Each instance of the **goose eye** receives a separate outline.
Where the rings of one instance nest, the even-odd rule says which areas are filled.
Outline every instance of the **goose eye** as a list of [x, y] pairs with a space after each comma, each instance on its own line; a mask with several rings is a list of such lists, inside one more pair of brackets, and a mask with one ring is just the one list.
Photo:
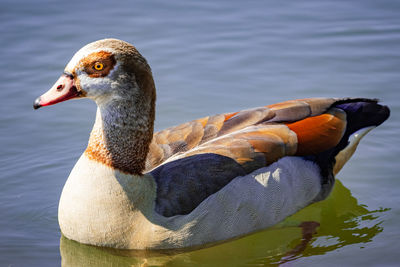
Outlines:
[[94, 69], [98, 71], [102, 70], [104, 67], [104, 65], [102, 63], [98, 62], [97, 61], [94, 65]]

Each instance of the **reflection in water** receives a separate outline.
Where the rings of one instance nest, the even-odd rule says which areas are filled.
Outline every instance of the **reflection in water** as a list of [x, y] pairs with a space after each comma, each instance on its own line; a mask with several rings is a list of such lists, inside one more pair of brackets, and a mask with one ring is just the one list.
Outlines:
[[[167, 252], [121, 251], [94, 247], [81, 244], [61, 237], [60, 246], [63, 266], [188, 266], [199, 265], [222, 266], [251, 265], [267, 265], [283, 263], [302, 257], [321, 255], [347, 245], [365, 243], [370, 242], [379, 233], [383, 231], [379, 217], [381, 212], [385, 212], [387, 209], [369, 211], [365, 206], [358, 204], [356, 199], [351, 194], [350, 190], [344, 187], [341, 182], [337, 180], [333, 191], [329, 198], [324, 201], [316, 203], [297, 213], [273, 228], [233, 241], [208, 248], [193, 251], [179, 252]], [[306, 221], [316, 223], [306, 224], [315, 227], [320, 224], [315, 234], [306, 236], [302, 239], [301, 229], [299, 226]]]

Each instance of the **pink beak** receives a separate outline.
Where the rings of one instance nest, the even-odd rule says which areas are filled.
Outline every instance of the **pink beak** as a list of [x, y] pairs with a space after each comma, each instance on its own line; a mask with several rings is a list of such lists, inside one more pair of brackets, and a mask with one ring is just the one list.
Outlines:
[[65, 72], [56, 82], [52, 87], [52, 88], [42, 95], [35, 100], [33, 106], [35, 110], [43, 106], [51, 105], [71, 99], [76, 98], [82, 95], [82, 92], [78, 91], [77, 87], [76, 87], [73, 75]]

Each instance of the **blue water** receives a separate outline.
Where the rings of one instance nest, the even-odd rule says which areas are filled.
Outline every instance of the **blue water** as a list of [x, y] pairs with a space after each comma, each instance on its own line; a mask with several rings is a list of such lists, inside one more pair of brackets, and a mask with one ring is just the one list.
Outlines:
[[[278, 1], [187, 1], [182, 0], [160, 1], [56, 1], [0, 0], [0, 7], [0, 153], [0, 266], [102, 266], [128, 266], [146, 263], [150, 266], [235, 266], [240, 265], [261, 266], [275, 264], [302, 266], [317, 265], [399, 265], [398, 242], [400, 238], [400, 168], [397, 162], [400, 157], [399, 139], [400, 121], [400, 2], [394, 0], [380, 1], [295, 1], [282, 3]], [[156, 130], [211, 114], [234, 111], [295, 98], [314, 97], [364, 97], [379, 98], [392, 109], [391, 119], [365, 137], [353, 158], [337, 177], [339, 181], [330, 197], [303, 210], [277, 227], [237, 240], [203, 250], [165, 255], [146, 253], [125, 254], [82, 245], [61, 238], [57, 220], [57, 207], [60, 194], [69, 172], [85, 147], [95, 114], [95, 104], [88, 100], [70, 101], [36, 111], [32, 110], [32, 102], [54, 83], [75, 51], [87, 43], [106, 37], [114, 37], [133, 43], [147, 59], [152, 68], [158, 92]], [[302, 221], [318, 221], [321, 225], [302, 251], [292, 253], [302, 241], [300, 230], [295, 224]]]

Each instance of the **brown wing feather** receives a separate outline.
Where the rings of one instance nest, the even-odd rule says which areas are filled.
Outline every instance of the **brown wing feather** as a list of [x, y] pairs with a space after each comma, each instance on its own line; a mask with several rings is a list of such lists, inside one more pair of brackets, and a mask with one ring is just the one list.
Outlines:
[[267, 165], [287, 155], [294, 155], [297, 150], [297, 138], [295, 133], [289, 129], [286, 125], [261, 124], [254, 126], [250, 126], [239, 131], [216, 138], [200, 145], [194, 149], [172, 157], [167, 161], [172, 161], [195, 155], [208, 153], [215, 154], [231, 158], [237, 162], [248, 172]]
[[[338, 99], [328, 98], [312, 98], [288, 101], [272, 105], [232, 113], [222, 114], [206, 117], [165, 129], [165, 130], [155, 133], [150, 148], [146, 163], [146, 171], [150, 170], [174, 156], [174, 158], [182, 154], [191, 155], [190, 150], [194, 149], [206, 151], [207, 150], [220, 151], [216, 154], [227, 155], [232, 155], [231, 158], [237, 159], [241, 162], [248, 162], [252, 159], [263, 157], [267, 162], [271, 161], [260, 154], [269, 154], [262, 150], [268, 150], [266, 146], [278, 147], [273, 140], [271, 145], [267, 144], [264, 140], [274, 138], [268, 130], [265, 137], [262, 129], [250, 128], [247, 129], [247, 134], [242, 133], [224, 138], [214, 142], [227, 142], [216, 146], [216, 143], [211, 143], [206, 147], [201, 145], [213, 140], [235, 132], [240, 131], [250, 126], [258, 125], [275, 122], [294, 122], [312, 116], [319, 115], [327, 110]], [[273, 153], [266, 157], [274, 158]], [[253, 139], [246, 140], [251, 135]], [[229, 150], [227, 146], [234, 146]], [[270, 151], [275, 151], [273, 148], [269, 148]]]

